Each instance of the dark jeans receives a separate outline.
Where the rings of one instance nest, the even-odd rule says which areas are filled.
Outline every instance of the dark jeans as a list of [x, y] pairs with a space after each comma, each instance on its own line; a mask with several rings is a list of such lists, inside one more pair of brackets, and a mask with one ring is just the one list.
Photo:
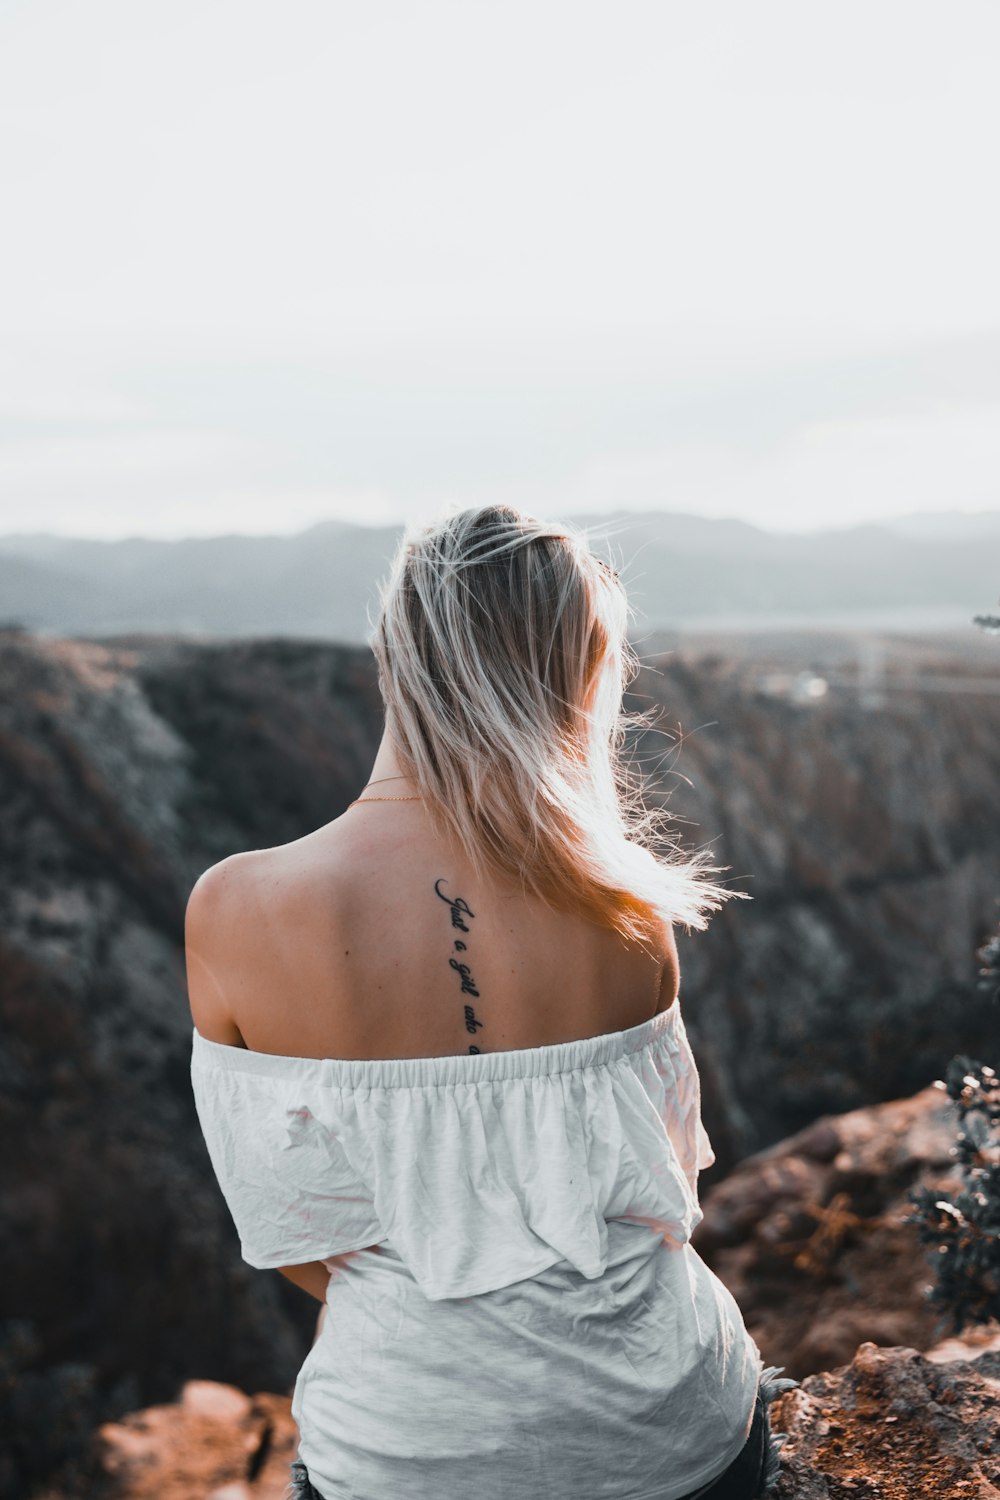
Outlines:
[[[789, 1378], [779, 1378], [782, 1367], [767, 1367], [761, 1374], [752, 1424], [744, 1446], [723, 1473], [709, 1484], [683, 1496], [679, 1500], [764, 1500], [774, 1489], [780, 1470], [780, 1451], [788, 1434], [772, 1432], [769, 1406], [783, 1391], [797, 1386], [798, 1382]], [[291, 1466], [291, 1477], [284, 1500], [325, 1500], [312, 1484], [305, 1464], [296, 1459]]]
[[780, 1472], [780, 1449], [787, 1440], [787, 1434], [771, 1431], [770, 1406], [783, 1392], [798, 1385], [797, 1381], [787, 1377], [780, 1378], [783, 1367], [769, 1366], [761, 1371], [752, 1424], [744, 1446], [724, 1472], [706, 1486], [690, 1492], [679, 1500], [763, 1500], [772, 1493]]

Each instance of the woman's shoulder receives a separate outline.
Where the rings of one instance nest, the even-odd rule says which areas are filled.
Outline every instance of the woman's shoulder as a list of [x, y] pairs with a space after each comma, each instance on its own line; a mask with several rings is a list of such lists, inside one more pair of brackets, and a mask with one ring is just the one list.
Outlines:
[[284, 992], [292, 972], [298, 977], [299, 961], [305, 960], [303, 978], [307, 978], [310, 959], [317, 962], [323, 948], [321, 937], [335, 927], [349, 881], [350, 859], [337, 838], [310, 836], [282, 845], [233, 853], [203, 871], [188, 896], [185, 918], [185, 947], [189, 1000], [193, 1023], [206, 1039], [246, 1046], [241, 1026], [245, 1023], [255, 1035], [261, 1031], [261, 1015], [272, 1011], [274, 993]]
[[224, 942], [245, 906], [247, 897], [259, 883], [265, 872], [273, 866], [274, 849], [235, 852], [210, 866], [199, 875], [188, 896], [185, 915], [185, 941], [195, 938], [201, 942]]
[[272, 913], [278, 907], [276, 849], [237, 851], [204, 870], [190, 891], [185, 909], [184, 937], [189, 1005], [194, 1025], [206, 1039], [240, 1046], [244, 1043], [233, 1012], [233, 997], [240, 991], [246, 974], [254, 972], [259, 962], [258, 944], [262, 920], [266, 921], [268, 888], [272, 890]]
[[[242, 940], [248, 923], [252, 925], [261, 908], [274, 909], [298, 879], [315, 879], [317, 863], [316, 833], [283, 845], [235, 852], [207, 868], [197, 879], [188, 897], [185, 922], [185, 931], [195, 930], [202, 936], [217, 938], [221, 943], [236, 933]], [[322, 850], [323, 863], [328, 869], [336, 866], [338, 841], [327, 837]]]
[[208, 1040], [237, 1045], [241, 1042], [238, 1030], [226, 1011], [224, 986], [219, 970], [219, 950], [234, 908], [233, 891], [240, 878], [237, 862], [240, 856], [231, 856], [204, 870], [188, 895], [184, 923], [184, 944], [188, 999], [193, 1023], [201, 1035]]

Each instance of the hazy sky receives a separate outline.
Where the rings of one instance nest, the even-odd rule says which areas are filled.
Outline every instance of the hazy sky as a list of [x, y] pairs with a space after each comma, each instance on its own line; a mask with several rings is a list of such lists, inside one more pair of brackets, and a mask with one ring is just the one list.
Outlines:
[[330, 516], [383, 521], [433, 513], [445, 502], [505, 498], [546, 513], [654, 506], [804, 529], [919, 510], [1000, 508], [1000, 223], [995, 188], [1000, 119], [1000, 9], [995, 0], [754, 1], [580, 0], [406, 0], [148, 0], [0, 1], [0, 531], [46, 529], [100, 536], [292, 530]]

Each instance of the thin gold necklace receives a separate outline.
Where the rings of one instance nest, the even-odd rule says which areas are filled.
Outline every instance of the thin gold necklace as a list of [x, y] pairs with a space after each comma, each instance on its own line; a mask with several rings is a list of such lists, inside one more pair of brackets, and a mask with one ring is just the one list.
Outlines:
[[[389, 801], [419, 801], [424, 800], [419, 796], [408, 796], [404, 797], [390, 796], [378, 796], [366, 798], [361, 797], [348, 804], [349, 807], [362, 802]], [[387, 781], [406, 779], [402, 776], [381, 778], [368, 782], [363, 790], [372, 785], [381, 784]]]
[[363, 802], [388, 801], [422, 801], [422, 797], [403, 797], [384, 796], [380, 797], [374, 797], [354, 799], [348, 806], [358, 805]]

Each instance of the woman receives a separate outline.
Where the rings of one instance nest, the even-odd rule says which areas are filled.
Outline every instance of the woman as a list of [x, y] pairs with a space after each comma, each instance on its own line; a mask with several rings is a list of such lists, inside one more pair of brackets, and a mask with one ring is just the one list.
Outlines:
[[700, 1116], [700, 1085], [679, 1005], [674, 921], [698, 930], [732, 892], [713, 882], [704, 851], [685, 857], [641, 802], [622, 765], [624, 685], [636, 666], [626, 639], [627, 605], [620, 581], [575, 532], [501, 506], [466, 510], [402, 541], [383, 594], [374, 640], [386, 727], [367, 785], [340, 818], [291, 845], [233, 856], [202, 875], [189, 900], [186, 932], [193, 1031], [192, 1084], [207, 1145], [251, 1266], [277, 1269], [324, 1304], [321, 1328], [296, 1381], [292, 1407], [301, 1439], [290, 1487], [297, 1497], [429, 1500], [598, 1500], [749, 1500], [774, 1486], [783, 1435], [769, 1432], [768, 1403], [792, 1383], [764, 1364], [731, 1295], [693, 1250], [698, 1172], [715, 1158]]

